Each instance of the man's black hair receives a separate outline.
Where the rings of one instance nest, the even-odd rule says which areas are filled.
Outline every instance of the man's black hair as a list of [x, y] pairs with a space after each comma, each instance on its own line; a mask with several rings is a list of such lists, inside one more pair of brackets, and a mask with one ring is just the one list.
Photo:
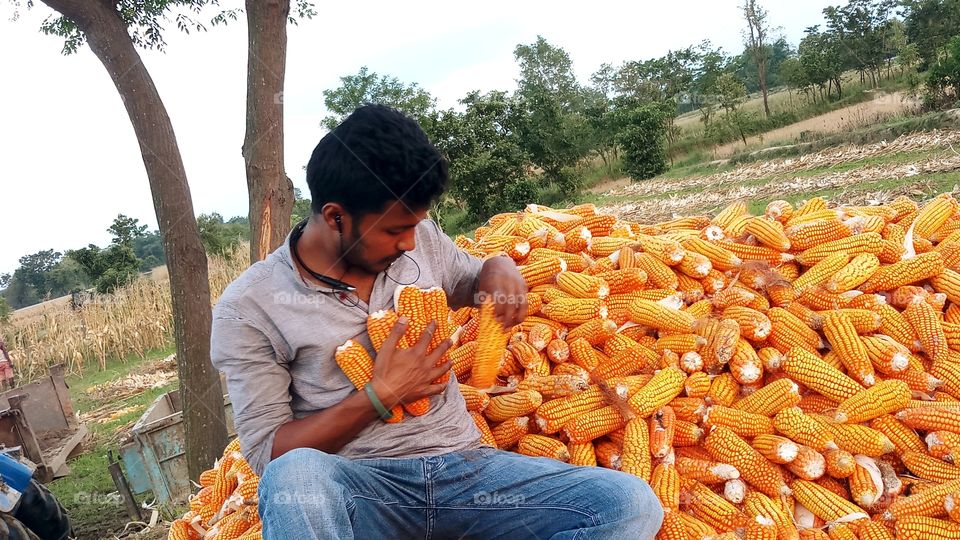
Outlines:
[[313, 214], [319, 213], [324, 205], [331, 202], [339, 203], [356, 219], [366, 214], [380, 212], [389, 203], [400, 199], [411, 210], [425, 209], [444, 192], [448, 178], [448, 165], [415, 120], [392, 108], [381, 105], [365, 105], [357, 109], [332, 131], [322, 138], [314, 150], [307, 166], [307, 181], [311, 194]]

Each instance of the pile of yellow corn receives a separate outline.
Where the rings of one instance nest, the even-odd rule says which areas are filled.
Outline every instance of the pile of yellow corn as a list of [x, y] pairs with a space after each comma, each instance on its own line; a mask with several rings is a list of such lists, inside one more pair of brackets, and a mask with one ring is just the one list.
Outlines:
[[215, 465], [200, 476], [200, 491], [189, 499], [190, 510], [181, 518], [173, 522], [168, 534], [169, 540], [262, 540], [261, 523], [258, 515], [257, 494], [259, 479], [240, 452], [239, 439], [234, 439], [225, 449], [222, 457]]
[[[441, 292], [406, 287], [397, 292], [396, 310], [371, 315], [367, 327], [376, 350], [399, 313], [411, 317], [409, 336], [435, 318], [443, 320], [431, 348], [448, 336], [457, 342], [448, 354], [468, 408], [486, 443], [524, 454], [617, 469], [650, 481], [666, 512], [660, 539], [960, 539], [960, 411], [960, 209], [953, 198], [943, 194], [921, 206], [903, 196], [884, 206], [830, 208], [818, 197], [796, 207], [784, 201], [770, 202], [762, 215], [752, 216], [744, 203], [734, 203], [713, 217], [694, 216], [648, 226], [617, 219], [588, 204], [560, 210], [531, 204], [524, 212], [496, 215], [471, 238], [457, 237], [457, 246], [479, 257], [506, 255], [515, 260], [530, 289], [527, 320], [506, 334], [495, 325], [490, 304], [451, 312], [436, 306]], [[359, 388], [372, 376], [373, 356], [353, 341], [340, 348], [336, 360]], [[423, 414], [428, 404], [402, 407], [410, 414]], [[193, 509], [186, 520], [195, 523], [201, 511]]]
[[752, 216], [744, 203], [734, 203], [713, 217], [689, 217], [652, 225], [623, 221], [585, 205], [559, 210], [532, 205], [523, 212], [496, 215], [471, 238], [457, 237], [457, 246], [482, 258], [502, 253], [514, 259], [531, 289], [529, 317], [513, 331], [506, 348], [480, 331], [487, 316], [475, 308], [467, 318], [452, 355], [458, 380], [465, 381], [473, 365], [460, 351], [502, 357], [495, 388], [460, 387], [486, 442], [525, 454], [617, 469], [649, 480], [667, 513], [660, 539], [714, 538], [960, 539], [960, 440], [960, 210], [954, 198], [942, 194], [921, 207], [903, 196], [884, 206], [830, 208], [818, 197], [796, 207], [784, 201], [770, 202], [762, 215]]

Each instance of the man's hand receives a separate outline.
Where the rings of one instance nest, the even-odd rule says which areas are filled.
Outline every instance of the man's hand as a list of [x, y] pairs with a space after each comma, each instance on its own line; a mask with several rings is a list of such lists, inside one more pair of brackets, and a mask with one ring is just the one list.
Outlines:
[[507, 257], [500, 256], [487, 259], [482, 266], [479, 276], [476, 304], [485, 297], [493, 301], [495, 314], [498, 320], [507, 329], [520, 323], [527, 317], [527, 303], [526, 296], [528, 288], [513, 260]]
[[443, 340], [429, 355], [426, 351], [436, 328], [436, 322], [429, 322], [416, 345], [407, 349], [398, 349], [397, 344], [408, 328], [407, 317], [401, 317], [394, 326], [381, 348], [374, 363], [373, 388], [379, 398], [388, 409], [399, 404], [412, 402], [424, 397], [442, 393], [447, 384], [432, 384], [452, 367], [452, 362], [448, 361], [438, 366], [438, 362], [451, 345], [450, 339]]

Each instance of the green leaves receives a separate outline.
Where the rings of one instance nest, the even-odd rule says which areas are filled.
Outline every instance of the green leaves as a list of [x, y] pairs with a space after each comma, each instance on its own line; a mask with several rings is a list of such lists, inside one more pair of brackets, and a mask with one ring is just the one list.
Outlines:
[[325, 117], [320, 124], [331, 130], [356, 109], [364, 104], [373, 103], [380, 104], [395, 108], [421, 121], [429, 115], [435, 105], [435, 99], [427, 92], [414, 83], [408, 85], [391, 76], [376, 74], [363, 65], [357, 74], [340, 77], [341, 84], [338, 88], [323, 91], [325, 107], [334, 114]]
[[622, 149], [623, 168], [633, 180], [641, 180], [653, 177], [667, 170], [666, 136], [667, 124], [666, 119], [676, 112], [669, 104], [645, 102], [629, 98], [620, 98], [615, 109], [616, 141]]

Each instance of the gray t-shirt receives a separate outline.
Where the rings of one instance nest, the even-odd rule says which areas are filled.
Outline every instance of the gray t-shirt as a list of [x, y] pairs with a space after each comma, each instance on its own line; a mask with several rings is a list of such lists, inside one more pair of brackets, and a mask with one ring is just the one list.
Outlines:
[[[368, 313], [391, 308], [397, 283], [412, 283], [422, 288], [442, 286], [453, 309], [470, 304], [482, 261], [458, 249], [434, 222], [426, 219], [416, 227], [416, 248], [377, 277], [368, 304], [354, 305], [357, 297], [337, 298], [341, 293], [305, 281], [294, 267], [288, 240], [264, 260], [254, 264], [227, 287], [214, 309], [211, 342], [211, 359], [215, 367], [224, 373], [233, 408], [235, 424], [244, 455], [257, 473], [261, 475], [270, 459], [275, 433], [281, 425], [338, 404], [356, 390], [334, 361], [334, 350], [350, 338], [358, 341], [374, 354], [365, 328]], [[419, 418], [407, 414], [402, 422], [390, 424], [377, 420], [366, 427], [337, 454], [350, 458], [382, 458], [433, 455], [480, 446], [480, 435], [468, 412], [453, 375], [446, 390], [432, 398], [429, 412]]]

